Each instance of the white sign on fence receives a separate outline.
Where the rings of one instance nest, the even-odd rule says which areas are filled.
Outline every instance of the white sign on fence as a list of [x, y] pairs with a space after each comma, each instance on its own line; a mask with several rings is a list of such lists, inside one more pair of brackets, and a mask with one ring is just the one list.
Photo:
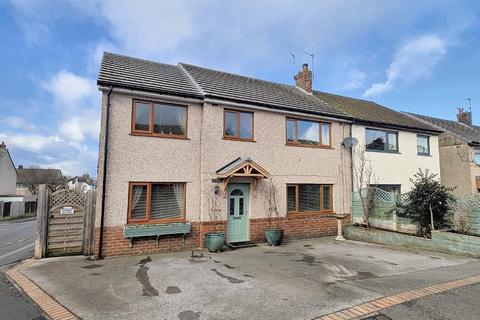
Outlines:
[[74, 212], [74, 208], [72, 207], [62, 207], [60, 211], [60, 214], [73, 214]]

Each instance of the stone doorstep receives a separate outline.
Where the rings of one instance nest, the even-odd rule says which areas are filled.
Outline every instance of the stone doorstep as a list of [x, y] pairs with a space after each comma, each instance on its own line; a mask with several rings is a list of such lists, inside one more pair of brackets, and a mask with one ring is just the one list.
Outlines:
[[79, 320], [79, 318], [59, 303], [52, 297], [45, 292], [27, 277], [20, 272], [21, 267], [29, 262], [16, 266], [6, 271], [7, 276], [22, 290], [24, 294], [28, 296], [34, 303], [38, 305], [49, 319], [54, 320]]
[[407, 291], [388, 296], [386, 296], [364, 303], [344, 309], [325, 315], [314, 318], [314, 319], [327, 320], [343, 320], [364, 319], [378, 314], [378, 311], [384, 309], [412, 300], [435, 294], [444, 292], [458, 288], [475, 284], [480, 283], [480, 275], [477, 275], [466, 278], [450, 281], [427, 287]]
[[[354, 306], [349, 307], [332, 313], [313, 318], [323, 320], [339, 320], [362, 319], [376, 314], [380, 310], [404, 303], [404, 302], [443, 292], [462, 287], [480, 283], [480, 274], [473, 276], [438, 284], [422, 288], [415, 289], [383, 297]], [[21, 268], [31, 263], [31, 261], [27, 261], [6, 271], [7, 276], [20, 287], [22, 291], [34, 301], [45, 313], [51, 320], [79, 320], [79, 318], [45, 292], [32, 281], [20, 272]]]

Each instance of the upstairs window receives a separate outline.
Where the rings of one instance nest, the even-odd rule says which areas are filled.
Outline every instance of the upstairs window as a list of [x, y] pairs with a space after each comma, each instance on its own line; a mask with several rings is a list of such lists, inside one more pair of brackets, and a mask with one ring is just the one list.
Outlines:
[[167, 104], [163, 104], [152, 102], [140, 101], [134, 100], [133, 106], [132, 129], [132, 133], [137, 134], [157, 136], [161, 137], [186, 138], [187, 128], [187, 107]]
[[130, 183], [129, 200], [129, 206], [128, 223], [145, 223], [168, 222], [183, 222], [185, 219], [185, 183]]
[[476, 151], [474, 155], [474, 162], [478, 165], [480, 166], [480, 151]]
[[238, 140], [246, 140], [253, 141], [253, 126], [254, 122], [253, 117], [253, 113], [233, 110], [224, 110], [224, 138]]
[[297, 119], [287, 118], [286, 129], [286, 143], [289, 145], [299, 145], [303, 146], [324, 147], [331, 147], [331, 129], [329, 123], [323, 123], [314, 121]]
[[366, 144], [366, 150], [373, 151], [394, 152], [398, 152], [398, 132], [380, 130], [372, 129], [366, 129], [366, 138], [365, 136]]
[[430, 155], [429, 136], [419, 135], [417, 135], [417, 154], [420, 155]]
[[333, 211], [333, 185], [309, 184], [289, 184], [287, 187], [287, 209], [288, 213], [306, 213], [329, 212]]

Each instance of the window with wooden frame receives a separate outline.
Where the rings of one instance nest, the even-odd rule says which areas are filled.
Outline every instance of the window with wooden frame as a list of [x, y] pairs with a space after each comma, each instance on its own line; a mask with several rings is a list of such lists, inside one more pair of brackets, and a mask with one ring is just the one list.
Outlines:
[[291, 118], [287, 118], [286, 123], [286, 144], [291, 145], [315, 147], [331, 147], [331, 124], [309, 120]]
[[128, 223], [145, 223], [143, 224], [154, 223], [185, 222], [186, 187], [186, 183], [161, 183], [139, 182], [130, 182], [129, 188]]
[[333, 185], [325, 184], [287, 184], [287, 211], [289, 214], [304, 213], [316, 213], [333, 212]]
[[182, 106], [141, 100], [133, 100], [132, 115], [132, 134], [174, 138], [187, 138], [187, 120], [188, 114], [186, 106]]
[[225, 109], [224, 112], [224, 139], [240, 140], [253, 141], [254, 135], [254, 113], [250, 112], [241, 111]]

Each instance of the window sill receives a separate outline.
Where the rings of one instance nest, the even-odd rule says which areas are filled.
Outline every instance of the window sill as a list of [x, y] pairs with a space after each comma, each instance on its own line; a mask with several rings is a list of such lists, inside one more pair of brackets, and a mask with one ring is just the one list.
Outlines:
[[417, 153], [418, 156], [428, 157], [432, 157], [431, 154], [427, 154]]
[[224, 137], [221, 139], [231, 141], [248, 142], [257, 142], [253, 139], [246, 139], [240, 138], [228, 137]]
[[379, 153], [390, 154], [402, 154], [398, 151], [389, 151], [373, 150], [367, 150], [369, 149], [365, 150], [365, 152]]
[[130, 226], [133, 225], [151, 225], [160, 224], [179, 223], [186, 223], [187, 221], [188, 220], [181, 218], [183, 219], [165, 219], [161, 220], [141, 221], [137, 221], [133, 220], [127, 221], [126, 225]]
[[333, 211], [321, 211], [317, 212], [289, 212], [287, 213], [287, 217], [300, 217], [317, 216], [325, 216], [335, 214], [335, 212]]
[[313, 149], [331, 149], [333, 150], [334, 148], [330, 146], [314, 145], [299, 144], [289, 143], [284, 144], [287, 146], [294, 147], [315, 148]]
[[163, 135], [152, 134], [148, 133], [139, 133], [133, 132], [129, 134], [132, 136], [138, 136], [147, 137], [160, 138], [171, 139], [186, 140], [190, 140], [190, 138], [181, 136]]

